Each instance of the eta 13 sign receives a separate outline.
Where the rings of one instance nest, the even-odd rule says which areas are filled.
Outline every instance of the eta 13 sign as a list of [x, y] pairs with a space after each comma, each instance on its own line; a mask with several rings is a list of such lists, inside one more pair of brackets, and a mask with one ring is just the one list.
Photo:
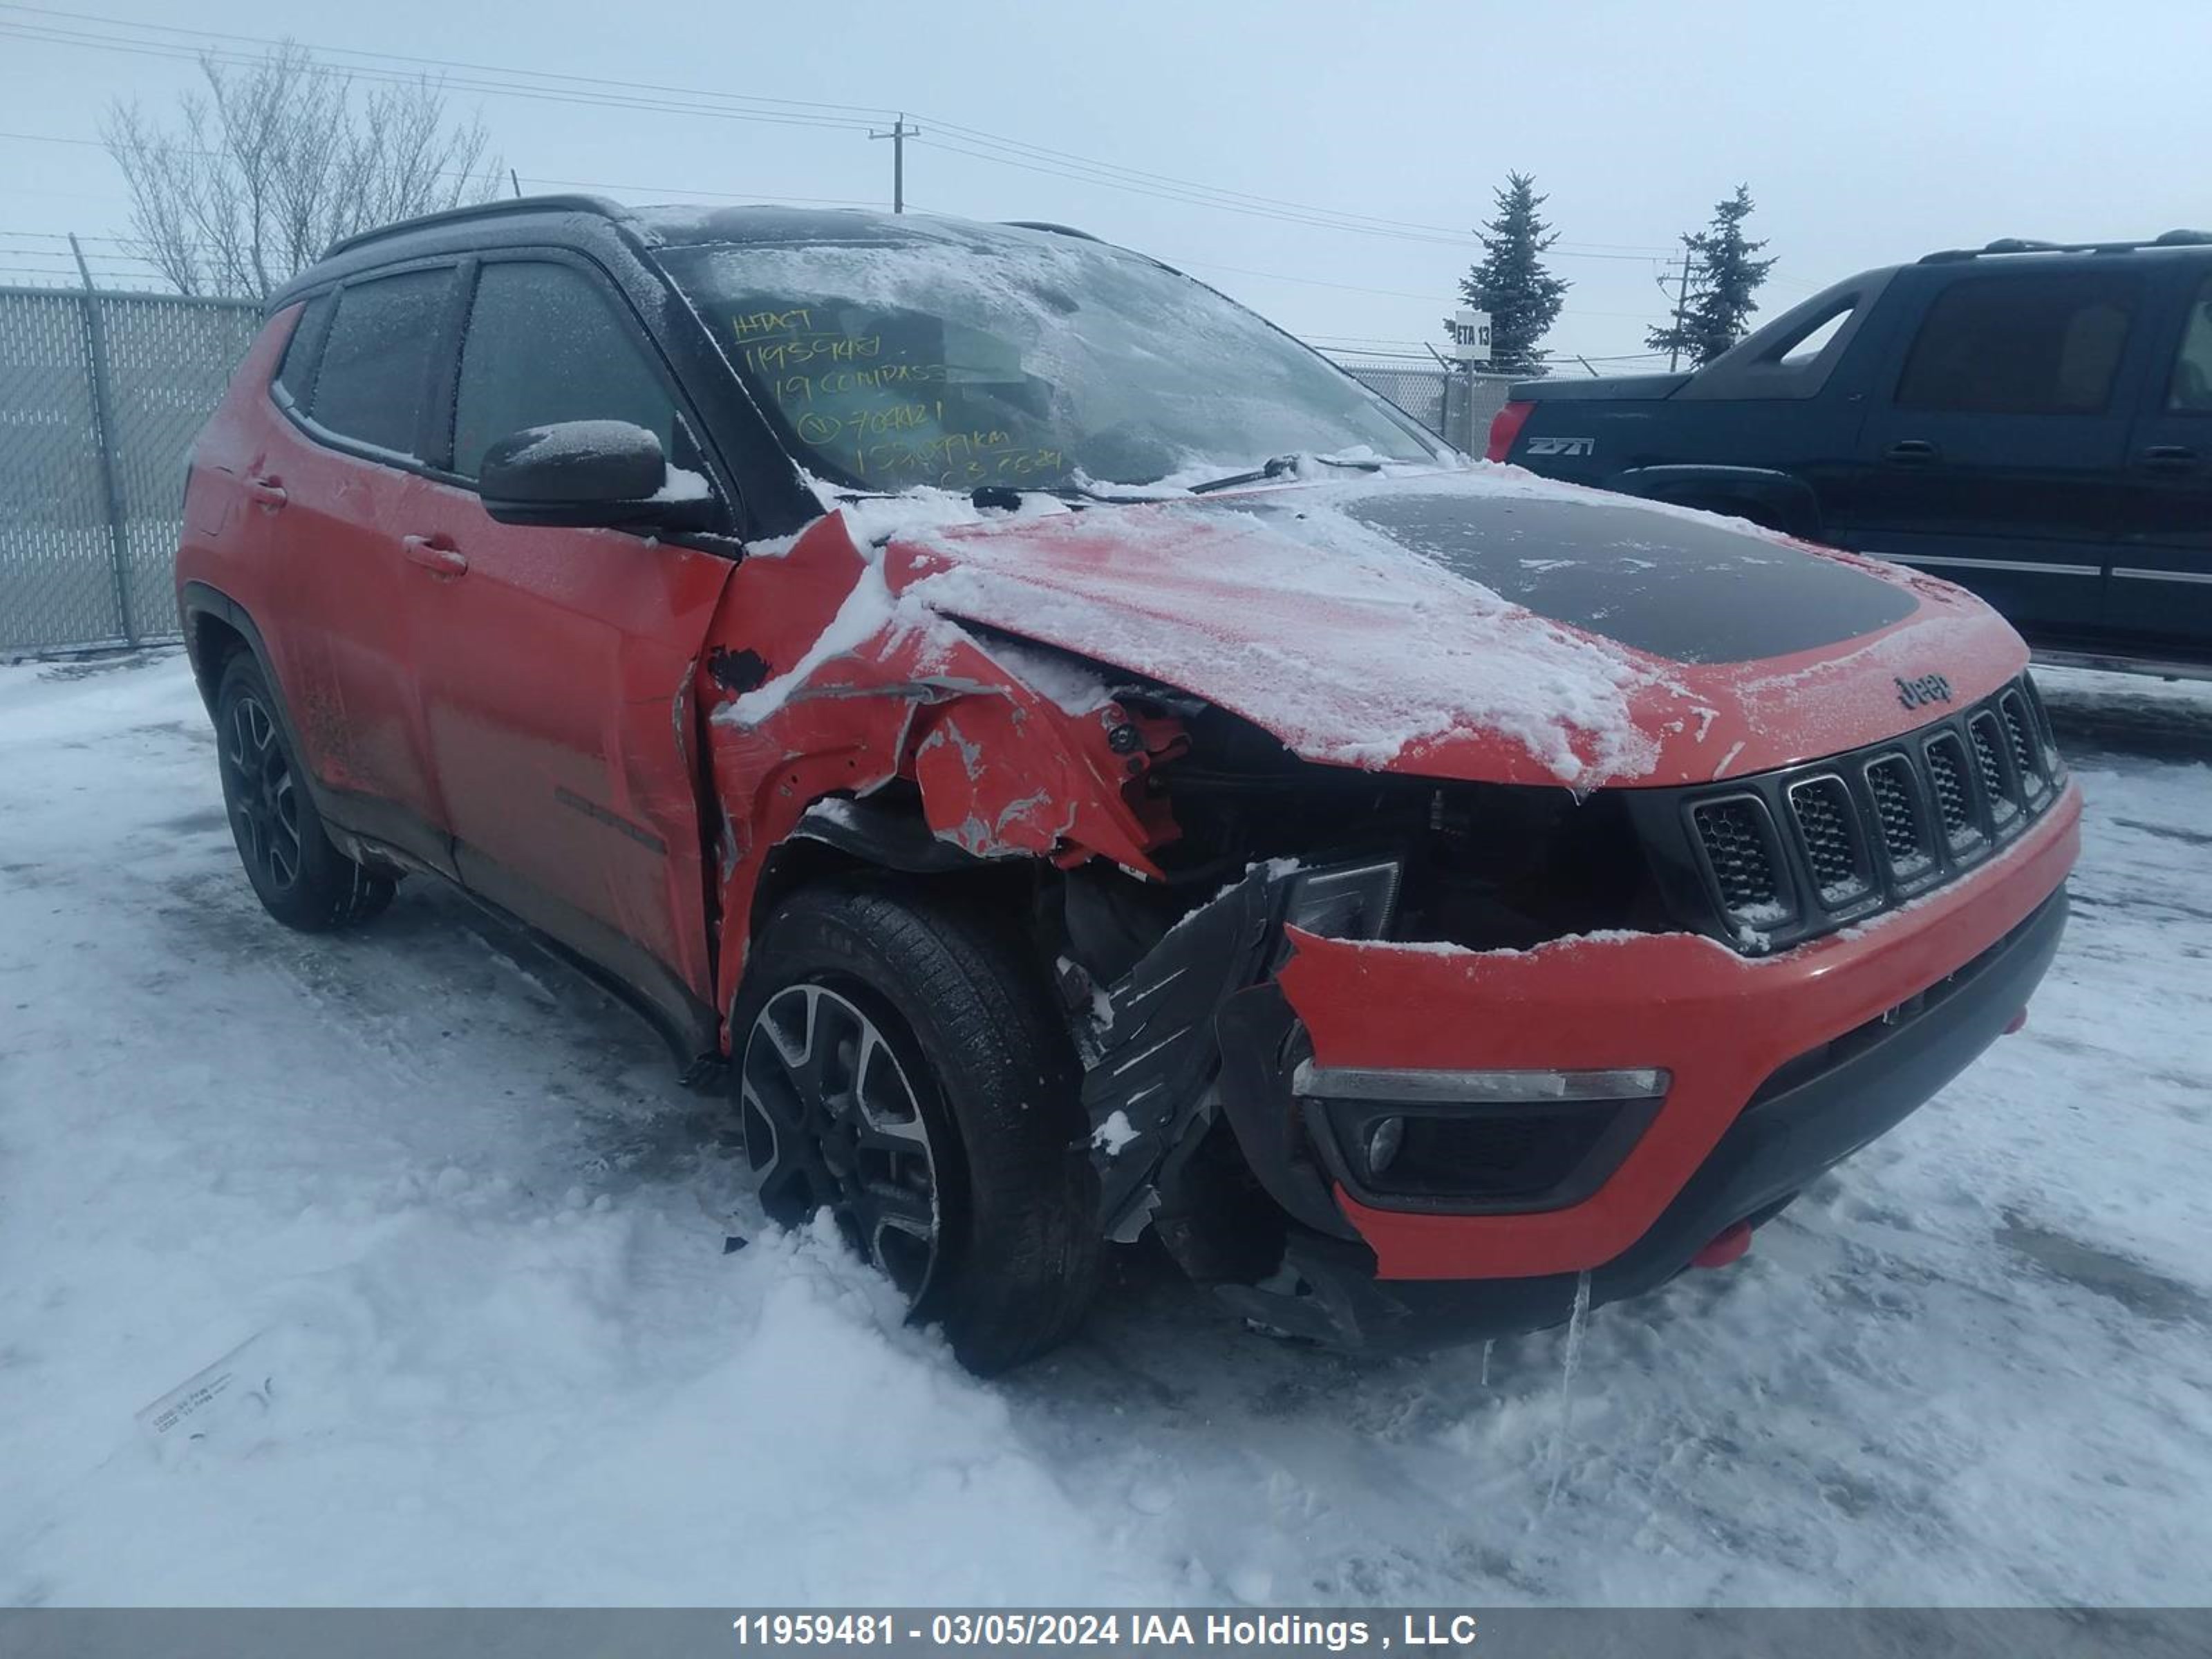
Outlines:
[[1488, 362], [1492, 355], [1492, 317], [1487, 312], [1463, 308], [1456, 311], [1454, 320], [1454, 357], [1463, 362]]

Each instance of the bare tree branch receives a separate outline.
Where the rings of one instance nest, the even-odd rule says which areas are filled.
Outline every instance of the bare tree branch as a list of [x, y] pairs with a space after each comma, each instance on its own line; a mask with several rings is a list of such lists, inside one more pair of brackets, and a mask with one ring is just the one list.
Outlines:
[[173, 130], [157, 129], [135, 104], [112, 104], [102, 124], [102, 139], [124, 175], [131, 200], [128, 245], [182, 293], [268, 297], [340, 237], [396, 220], [488, 198], [496, 193], [500, 168], [481, 118], [451, 119], [441, 83], [430, 79], [374, 85], [357, 103], [350, 75], [319, 65], [307, 50], [289, 40], [245, 67], [209, 53], [200, 59], [206, 91], [180, 97]]
[[197, 295], [206, 292], [191, 221], [184, 203], [184, 192], [173, 177], [172, 149], [150, 131], [137, 105], [118, 103], [110, 107], [102, 126], [102, 139], [124, 171], [131, 201], [132, 252], [149, 263], [183, 295]]

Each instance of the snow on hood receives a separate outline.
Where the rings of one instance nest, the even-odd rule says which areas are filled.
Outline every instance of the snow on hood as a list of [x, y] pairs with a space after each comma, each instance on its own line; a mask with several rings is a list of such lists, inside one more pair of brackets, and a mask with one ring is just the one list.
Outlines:
[[[1891, 678], [1946, 672], [1964, 700], [1987, 694], [2026, 665], [2025, 647], [1985, 606], [1948, 584], [1713, 516], [1536, 478], [1516, 468], [1476, 465], [1079, 508], [1036, 493], [1004, 509], [940, 489], [842, 500], [836, 510], [866, 568], [842, 611], [799, 663], [716, 716], [756, 723], [815, 671], [877, 638], [921, 631], [951, 650], [969, 622], [1175, 687], [1252, 720], [1307, 760], [1424, 775], [1571, 787], [1702, 782], [1791, 763], [1889, 738], [1925, 721], [1899, 702]], [[1088, 682], [1045, 692], [1064, 706], [1095, 697]], [[1006, 665], [1029, 680], [1046, 654], [1033, 651]]]
[[1481, 475], [1450, 473], [1410, 480], [1329, 485], [1057, 515], [1006, 528], [903, 526], [892, 550], [921, 550], [903, 592], [933, 610], [1060, 646], [1212, 699], [1267, 727], [1297, 753], [1315, 760], [1370, 768], [1389, 767], [1413, 745], [1461, 732], [1503, 736], [1522, 745], [1553, 776], [1570, 785], [1647, 769], [1655, 742], [1630, 710], [1635, 694], [1670, 685], [1670, 665], [1552, 623], [1359, 521], [1346, 509], [1381, 491], [1486, 491]]

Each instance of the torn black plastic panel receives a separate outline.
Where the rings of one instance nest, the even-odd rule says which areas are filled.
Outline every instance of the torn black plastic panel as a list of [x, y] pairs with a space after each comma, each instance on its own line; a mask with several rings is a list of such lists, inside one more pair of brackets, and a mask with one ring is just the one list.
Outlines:
[[1214, 1017], [1231, 994], [1255, 982], [1268, 966], [1280, 930], [1285, 877], [1264, 868], [1255, 870], [1215, 900], [1187, 915], [1108, 993], [1113, 1013], [1099, 1058], [1085, 1076], [1084, 1103], [1094, 1133], [1092, 1155], [1101, 1178], [1102, 1221], [1107, 1236], [1125, 1243], [1139, 1234], [1153, 1200], [1152, 1177], [1164, 1158], [1189, 1129], [1220, 1064]]

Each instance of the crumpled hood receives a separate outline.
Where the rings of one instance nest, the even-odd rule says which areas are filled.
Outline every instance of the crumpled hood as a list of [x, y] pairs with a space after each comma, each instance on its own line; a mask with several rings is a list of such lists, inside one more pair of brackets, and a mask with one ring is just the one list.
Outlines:
[[884, 569], [892, 591], [941, 614], [1004, 629], [1164, 682], [1236, 712], [1310, 760], [1436, 776], [1575, 787], [1698, 782], [1791, 763], [1877, 740], [1925, 722], [1896, 682], [1941, 675], [1960, 702], [1992, 691], [2027, 661], [2018, 637], [1980, 603], [1948, 584], [1869, 560], [1818, 550], [1738, 522], [1540, 480], [1514, 468], [1479, 466], [1448, 473], [1261, 489], [1216, 496], [904, 532], [890, 538]]

